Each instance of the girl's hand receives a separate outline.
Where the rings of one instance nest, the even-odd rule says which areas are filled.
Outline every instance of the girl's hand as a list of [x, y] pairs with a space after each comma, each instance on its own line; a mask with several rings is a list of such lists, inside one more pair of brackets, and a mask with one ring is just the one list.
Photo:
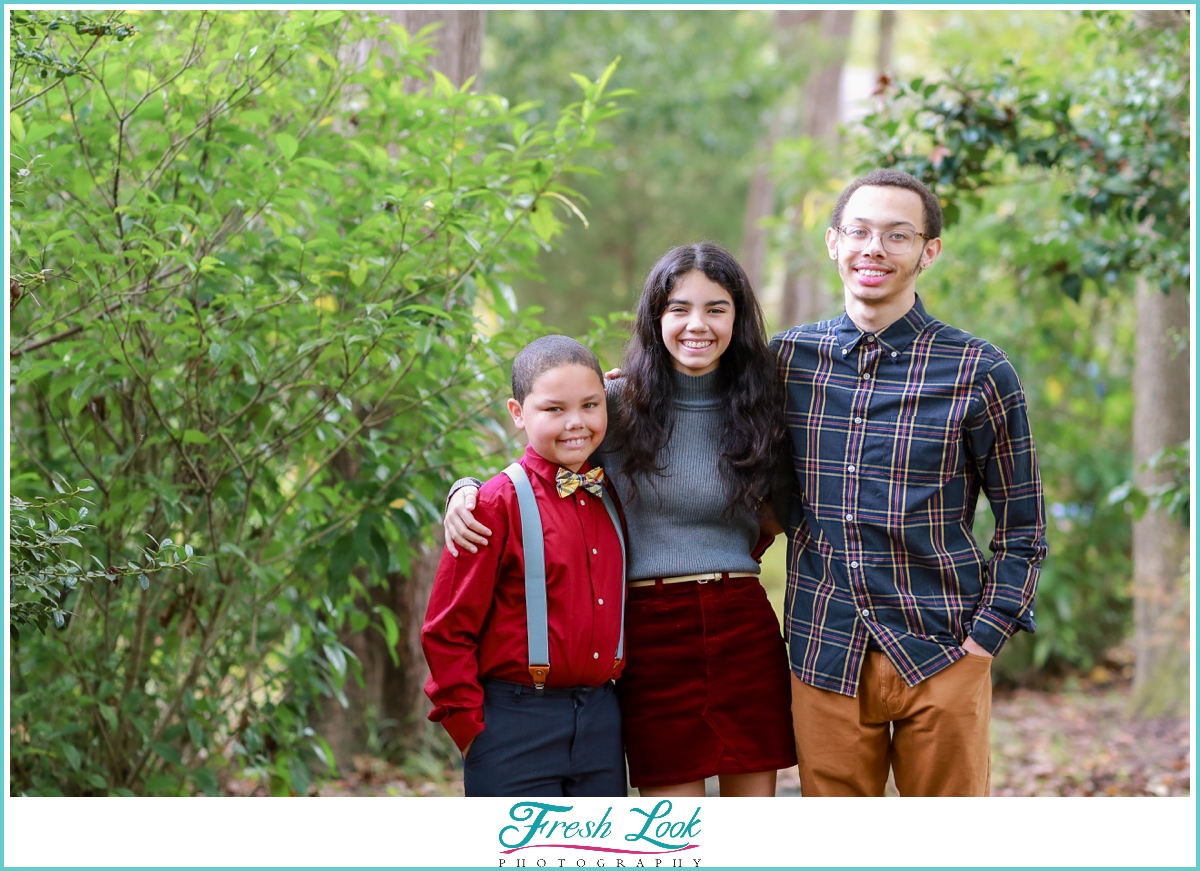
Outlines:
[[465, 486], [455, 492], [449, 503], [444, 520], [444, 526], [446, 545], [452, 556], [458, 557], [457, 545], [472, 553], [477, 553], [477, 546], [486, 546], [492, 531], [474, 519], [473, 512], [476, 506], [477, 487]]
[[610, 380], [614, 380], [621, 377], [623, 371], [619, 368], [614, 368], [604, 373], [605, 379]]

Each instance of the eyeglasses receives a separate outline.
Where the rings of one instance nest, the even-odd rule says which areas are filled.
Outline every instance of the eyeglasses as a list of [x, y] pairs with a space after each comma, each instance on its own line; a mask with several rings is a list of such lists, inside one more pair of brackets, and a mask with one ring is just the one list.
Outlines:
[[913, 247], [917, 236], [928, 239], [926, 235], [909, 229], [893, 228], [881, 231], [877, 233], [863, 226], [854, 225], [838, 227], [848, 249], [857, 252], [866, 249], [877, 234], [884, 249], [889, 253], [899, 255], [908, 253]]

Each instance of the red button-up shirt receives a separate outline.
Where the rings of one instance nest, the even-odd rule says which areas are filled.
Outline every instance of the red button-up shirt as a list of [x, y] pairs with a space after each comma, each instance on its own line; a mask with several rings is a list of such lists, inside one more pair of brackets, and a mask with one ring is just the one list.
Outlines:
[[[482, 485], [473, 516], [493, 532], [488, 544], [473, 554], [460, 547], [457, 559], [444, 550], [436, 576], [422, 632], [422, 644], [431, 674], [424, 690], [435, 705], [428, 719], [442, 723], [461, 750], [484, 728], [482, 679], [498, 679], [533, 685], [529, 672], [523, 550], [519, 509], [514, 484], [502, 473]], [[528, 473], [541, 515], [545, 545], [550, 670], [547, 687], [597, 686], [619, 674], [614, 662], [620, 634], [624, 583], [620, 540], [601, 499], [581, 489], [564, 498], [558, 495], [555, 479], [558, 467], [528, 448], [519, 462]]]

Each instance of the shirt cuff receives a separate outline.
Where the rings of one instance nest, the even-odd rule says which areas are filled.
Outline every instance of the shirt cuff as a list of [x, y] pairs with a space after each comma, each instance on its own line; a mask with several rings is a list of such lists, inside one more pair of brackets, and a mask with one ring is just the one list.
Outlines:
[[477, 490], [482, 488], [483, 482], [477, 478], [471, 477], [464, 477], [455, 481], [452, 485], [446, 497], [444, 508], [444, 513], [448, 508], [449, 502], [456, 492], [466, 486], [474, 486]]
[[442, 724], [461, 752], [467, 747], [484, 728], [482, 716], [482, 709], [462, 709], [448, 716], [442, 720]]
[[1008, 639], [1020, 626], [994, 612], [987, 609], [980, 609], [973, 617], [971, 629], [968, 634], [974, 641], [994, 656], [997, 655]]

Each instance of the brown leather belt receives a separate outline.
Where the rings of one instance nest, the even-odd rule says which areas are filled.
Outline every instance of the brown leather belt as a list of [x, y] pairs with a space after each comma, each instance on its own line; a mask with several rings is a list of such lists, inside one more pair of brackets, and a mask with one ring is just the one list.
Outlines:
[[627, 586], [631, 588], [638, 587], [654, 586], [660, 582], [665, 585], [692, 582], [703, 584], [724, 579], [749, 578], [757, 579], [758, 575], [734, 574], [715, 572], [663, 578], [657, 578], [637, 580], [628, 582]]

